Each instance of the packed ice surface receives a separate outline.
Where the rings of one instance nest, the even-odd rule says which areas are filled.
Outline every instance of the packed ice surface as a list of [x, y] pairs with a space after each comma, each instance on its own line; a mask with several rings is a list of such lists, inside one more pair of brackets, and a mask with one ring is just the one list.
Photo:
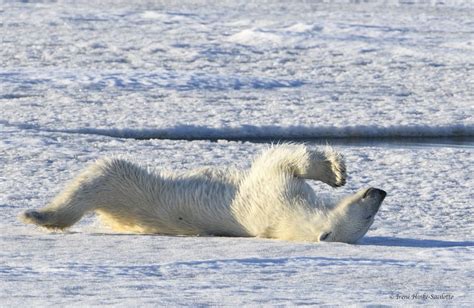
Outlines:
[[[66, 305], [78, 306], [110, 304], [127, 306], [160, 305], [308, 305], [389, 304], [395, 305], [418, 304], [459, 306], [470, 307], [473, 301], [473, 224], [472, 207], [473, 167], [472, 148], [424, 147], [401, 148], [391, 147], [339, 147], [346, 158], [349, 172], [348, 185], [337, 190], [316, 182], [310, 182], [317, 193], [345, 194], [370, 186], [383, 188], [389, 193], [368, 233], [357, 246], [339, 243], [295, 243], [251, 238], [177, 237], [115, 234], [99, 224], [94, 217], [88, 217], [65, 233], [51, 233], [20, 222], [15, 218], [22, 210], [44, 206], [81, 169], [103, 155], [123, 155], [150, 168], [184, 170], [199, 166], [229, 166], [248, 167], [252, 157], [269, 145], [231, 142], [143, 140], [120, 139], [101, 136], [37, 132], [9, 128], [3, 130], [1, 142], [0, 215], [0, 301], [4, 306], [31, 305]], [[445, 297], [441, 299], [425, 299], [421, 296]]]
[[217, 4], [195, 1], [100, 1], [96, 4], [82, 1], [5, 1], [0, 8], [1, 65], [0, 80], [1, 121], [8, 125], [41, 129], [93, 132], [116, 136], [195, 137], [244, 137], [349, 136], [434, 136], [473, 135], [474, 63], [474, 1], [401, 1], [319, 1], [278, 1], [261, 3], [249, 1], [221, 1]]
[[42, 207], [80, 170], [103, 155], [123, 155], [151, 168], [182, 170], [204, 165], [249, 167], [251, 158], [268, 145], [252, 143], [121, 139], [115, 137], [202, 137], [206, 138], [413, 135], [446, 136], [473, 136], [473, 3], [469, 1], [414, 1], [357, 2], [361, 1], [300, 1], [253, 4], [248, 1], [229, 1], [211, 5], [207, 2], [187, 1], [82, 2], [78, 1], [3, 1], [0, 9], [0, 306], [66, 306], [248, 305], [416, 305], [471, 307], [474, 301], [473, 222], [473, 147], [338, 147], [346, 157], [349, 171], [348, 184], [339, 190], [311, 181], [316, 193], [351, 193], [363, 187], [378, 186], [389, 193], [368, 234], [356, 245], [337, 243], [297, 243], [247, 238], [149, 236], [111, 233], [89, 216], [66, 233], [51, 233], [16, 220], [21, 210]]

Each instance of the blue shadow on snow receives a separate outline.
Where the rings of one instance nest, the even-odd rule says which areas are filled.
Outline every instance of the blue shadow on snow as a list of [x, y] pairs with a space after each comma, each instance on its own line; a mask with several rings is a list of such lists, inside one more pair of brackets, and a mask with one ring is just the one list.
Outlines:
[[374, 237], [365, 237], [357, 243], [360, 245], [389, 246], [398, 247], [407, 247], [430, 248], [455, 247], [470, 247], [474, 246], [474, 241], [446, 241], [440, 240], [422, 239], [400, 238], [392, 237], [376, 236]]

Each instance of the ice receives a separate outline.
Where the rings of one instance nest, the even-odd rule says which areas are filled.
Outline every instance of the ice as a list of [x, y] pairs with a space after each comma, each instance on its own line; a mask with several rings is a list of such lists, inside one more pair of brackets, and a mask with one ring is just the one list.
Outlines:
[[[184, 170], [199, 166], [235, 166], [247, 169], [252, 157], [269, 145], [222, 141], [215, 143], [205, 141], [137, 140], [64, 133], [39, 132], [10, 128], [2, 131], [2, 152], [0, 169], [9, 177], [0, 180], [1, 234], [0, 297], [4, 305], [30, 304], [35, 305], [104, 305], [258, 305], [387, 304], [398, 305], [406, 302], [396, 296], [421, 296], [408, 303], [469, 306], [473, 300], [471, 291], [473, 234], [472, 219], [472, 148], [338, 147], [346, 157], [349, 173], [348, 185], [338, 190], [311, 181], [317, 193], [350, 193], [362, 187], [383, 187], [389, 193], [370, 231], [358, 245], [295, 243], [257, 239], [204, 237], [176, 237], [115, 234], [88, 217], [66, 233], [50, 233], [23, 224], [15, 218], [22, 210], [44, 206], [78, 171], [102, 156], [126, 154], [128, 158], [152, 168], [175, 170]], [[422, 294], [454, 296], [452, 300], [434, 301], [421, 299]]]
[[472, 46], [474, 3], [470, 1], [357, 1], [344, 0], [275, 2], [223, 1], [213, 5], [196, 1], [2, 1], [0, 12], [0, 306], [214, 306], [381, 305], [404, 306], [416, 305], [473, 307], [473, 294], [473, 146], [416, 146], [373, 144], [336, 146], [346, 157], [349, 175], [347, 185], [337, 190], [316, 182], [309, 182], [317, 193], [346, 194], [371, 185], [389, 192], [368, 234], [356, 245], [337, 243], [300, 243], [248, 238], [151, 236], [113, 233], [89, 216], [65, 233], [53, 233], [22, 224], [16, 216], [24, 210], [44, 206], [83, 168], [102, 156], [121, 155], [151, 168], [179, 171], [202, 166], [235, 166], [248, 169], [252, 158], [269, 145], [231, 140], [289, 140], [345, 138], [388, 137], [473, 137], [474, 53]]
[[271, 33], [265, 33], [264, 31], [258, 30], [246, 29], [229, 37], [228, 41], [240, 44], [257, 46], [266, 45], [271, 48], [276, 45], [277, 47], [283, 43], [283, 39], [281, 36]]
[[[229, 127], [246, 132], [246, 136], [263, 137], [276, 127], [287, 137], [300, 133], [317, 137], [332, 131], [361, 136], [384, 135], [434, 135], [453, 136], [474, 134], [473, 102], [472, 30], [472, 2], [468, 1], [371, 1], [365, 5], [347, 1], [325, 1], [321, 3], [270, 3], [259, 5], [243, 2], [227, 2], [213, 6], [203, 6], [191, 1], [180, 4], [139, 2], [132, 4], [114, 1], [105, 11], [96, 5], [79, 2], [57, 2], [23, 3], [5, 2], [2, 11], [0, 93], [2, 120], [15, 125], [28, 123], [42, 129], [109, 129], [160, 130], [171, 136], [185, 125], [191, 127], [211, 127], [220, 137], [232, 133]], [[195, 134], [205, 135], [196, 128]]]

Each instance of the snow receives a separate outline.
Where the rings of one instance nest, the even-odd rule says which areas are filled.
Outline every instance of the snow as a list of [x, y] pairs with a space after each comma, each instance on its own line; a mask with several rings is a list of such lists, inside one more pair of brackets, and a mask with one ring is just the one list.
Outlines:
[[372, 1], [368, 4], [352, 4], [348, 1], [297, 2], [287, 5], [281, 1], [262, 5], [231, 1], [211, 6], [188, 1], [178, 3], [135, 1], [131, 4], [119, 1], [110, 2], [105, 11], [102, 6], [79, 1], [26, 3], [13, 1], [5, 3], [2, 8], [0, 94], [3, 123], [18, 126], [26, 123], [42, 129], [68, 130], [97, 129], [131, 129], [169, 136], [192, 133], [203, 138], [211, 128], [215, 135], [223, 136], [243, 130], [246, 137], [266, 137], [277, 127], [279, 136], [293, 137], [300, 132], [309, 136], [331, 135], [384, 136], [465, 136], [474, 134], [473, 105], [474, 67], [472, 63], [473, 1]]
[[301, 139], [341, 137], [474, 137], [472, 41], [474, 4], [470, 1], [366, 1], [274, 2], [261, 5], [240, 1], [225, 1], [213, 6], [194, 1], [133, 1], [102, 1], [98, 3], [75, 1], [4, 1], [0, 7], [0, 306], [138, 306], [185, 305], [189, 306], [348, 305], [415, 305], [471, 307], [474, 302], [473, 291], [473, 148], [472, 143], [413, 146], [374, 143], [337, 145], [346, 157], [349, 173], [348, 184], [339, 190], [311, 181], [316, 193], [349, 193], [368, 186], [381, 187], [389, 193], [368, 234], [356, 245], [337, 243], [299, 243], [245, 238], [149, 236], [112, 233], [90, 216], [65, 233], [49, 233], [16, 220], [22, 210], [44, 206], [77, 172], [101, 156], [120, 154], [151, 168], [182, 170], [202, 166], [234, 165], [246, 169], [252, 157], [265, 148], [267, 144], [229, 141], [251, 139]]
[[[346, 155], [349, 171], [349, 181], [345, 187], [337, 190], [312, 182], [316, 192], [349, 193], [363, 187], [373, 186], [384, 188], [389, 194], [370, 231], [359, 245], [336, 243], [294, 243], [257, 239], [205, 237], [175, 237], [114, 234], [89, 217], [66, 233], [50, 233], [17, 222], [16, 215], [27, 208], [41, 207], [58, 192], [75, 173], [103, 155], [126, 154], [132, 159], [150, 167], [180, 170], [206, 165], [234, 165], [244, 168], [249, 166], [250, 158], [268, 145], [262, 144], [231, 142], [144, 140], [121, 139], [92, 135], [73, 135], [65, 133], [38, 132], [10, 128], [2, 131], [2, 146], [1, 168], [6, 176], [0, 181], [1, 232], [0, 300], [6, 307], [20, 304], [89, 306], [107, 304], [124, 306], [149, 305], [256, 305], [389, 304], [393, 305], [416, 304], [470, 306], [472, 302], [473, 252], [472, 189], [472, 147], [418, 147], [406, 148], [369, 146], [365, 147], [338, 147]], [[440, 300], [422, 300], [423, 293], [428, 296], [447, 294], [455, 298]], [[396, 297], [417, 295], [419, 299], [403, 300]]]

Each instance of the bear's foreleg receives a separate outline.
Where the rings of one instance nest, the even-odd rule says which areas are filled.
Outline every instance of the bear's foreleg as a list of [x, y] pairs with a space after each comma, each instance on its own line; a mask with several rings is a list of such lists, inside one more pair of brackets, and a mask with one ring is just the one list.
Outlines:
[[328, 146], [323, 150], [310, 150], [308, 162], [305, 168], [300, 176], [303, 178], [318, 180], [334, 187], [339, 187], [345, 185], [346, 181], [346, 168], [343, 155]]
[[346, 182], [346, 169], [343, 156], [330, 147], [320, 150], [312, 150], [302, 144], [297, 146], [280, 146], [271, 148], [265, 152], [258, 158], [254, 162], [252, 169], [262, 174], [267, 174], [273, 170], [279, 172], [287, 172], [296, 177], [321, 181], [331, 186], [336, 187], [343, 186]]

